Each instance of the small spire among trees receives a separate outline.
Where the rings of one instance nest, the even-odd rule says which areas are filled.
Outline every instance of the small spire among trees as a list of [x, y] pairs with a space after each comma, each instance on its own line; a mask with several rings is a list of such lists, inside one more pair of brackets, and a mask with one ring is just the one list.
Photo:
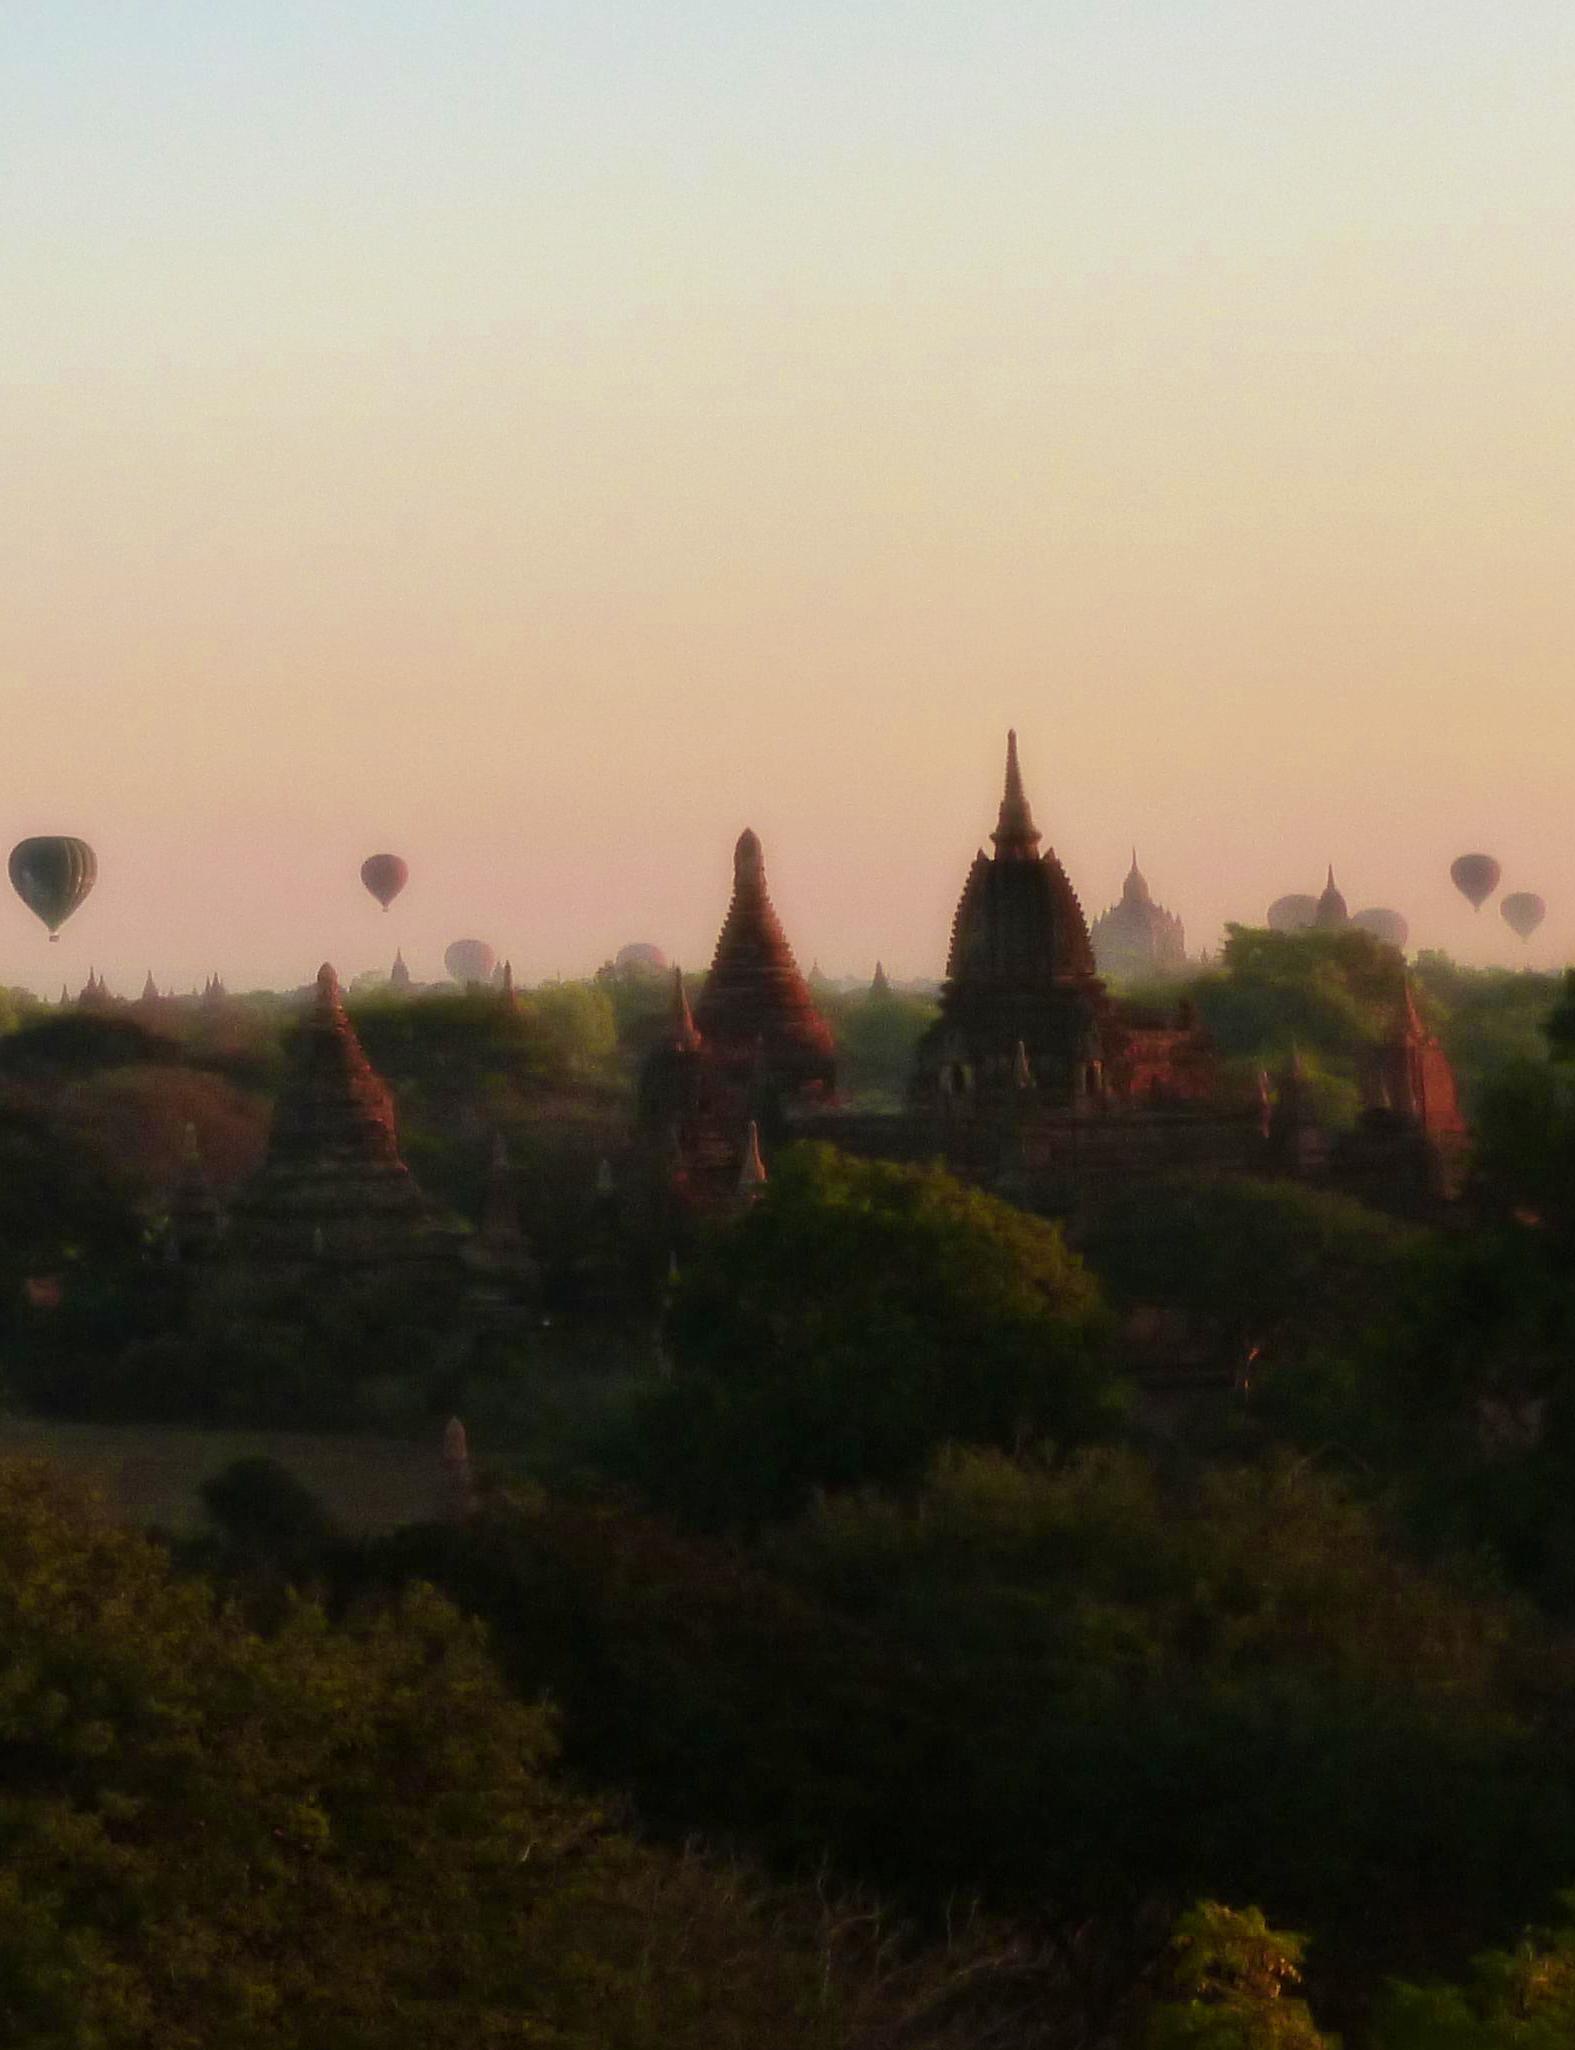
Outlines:
[[672, 1043], [675, 1050], [685, 1054], [698, 1052], [702, 1044], [701, 1036], [695, 1023], [684, 980], [682, 969], [675, 967], [673, 974], [673, 990], [671, 1010]]
[[760, 1148], [757, 1122], [751, 1120], [747, 1126], [737, 1189], [740, 1202], [748, 1207], [758, 1200], [768, 1182], [767, 1171]]

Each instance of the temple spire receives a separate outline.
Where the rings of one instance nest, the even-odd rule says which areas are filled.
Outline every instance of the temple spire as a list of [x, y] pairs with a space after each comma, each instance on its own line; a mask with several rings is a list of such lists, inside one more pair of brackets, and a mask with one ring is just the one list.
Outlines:
[[1024, 791], [1019, 764], [1015, 729], [1008, 732], [1004, 790], [996, 829], [991, 837], [996, 849], [996, 859], [1034, 859], [1041, 836], [1037, 829]]
[[701, 1046], [701, 1037], [694, 1020], [681, 968], [675, 967], [673, 974], [673, 992], [671, 1013], [672, 1031], [672, 1044], [677, 1051], [688, 1054], [698, 1052]]
[[1314, 923], [1318, 930], [1333, 930], [1343, 928], [1351, 923], [1346, 900], [1336, 884], [1333, 869], [1330, 862], [1325, 889], [1318, 900]]
[[1130, 868], [1123, 885], [1123, 902], [1130, 905], [1149, 905], [1152, 900], [1148, 884], [1138, 865], [1136, 850], [1134, 845]]

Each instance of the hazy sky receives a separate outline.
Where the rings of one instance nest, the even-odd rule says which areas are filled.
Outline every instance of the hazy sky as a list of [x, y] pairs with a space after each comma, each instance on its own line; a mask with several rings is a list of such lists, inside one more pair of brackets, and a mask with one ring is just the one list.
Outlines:
[[[797, 953], [832, 970], [938, 971], [964, 868], [994, 818], [1005, 726], [1017, 724], [1031, 797], [1091, 916], [1117, 892], [1131, 842], [1195, 948], [1334, 863], [1352, 905], [1396, 904], [1423, 945], [1547, 966], [1575, 952], [1575, 7], [1561, 0], [918, 0], [562, 0], [4, 0], [0, 23], [0, 839], [74, 831], [98, 848], [100, 885], [56, 948], [10, 896], [0, 912], [0, 979], [47, 989], [97, 963], [123, 989], [222, 970], [233, 986], [303, 980], [326, 954], [347, 976], [404, 948], [419, 976], [461, 932], [491, 939], [524, 976], [583, 972], [636, 936], [703, 963], [724, 910], [733, 837], [754, 825]], [[1452, 893], [1448, 859], [1480, 845], [1553, 907], [1530, 950]], [[410, 859], [413, 883], [386, 919], [356, 881], [362, 855], [387, 846]]]

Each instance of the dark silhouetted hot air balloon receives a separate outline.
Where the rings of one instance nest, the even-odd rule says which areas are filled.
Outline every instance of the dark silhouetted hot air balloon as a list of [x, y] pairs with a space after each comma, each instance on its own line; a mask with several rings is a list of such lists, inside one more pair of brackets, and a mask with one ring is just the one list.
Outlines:
[[1530, 892], [1517, 892], [1506, 896], [1501, 903], [1501, 915], [1523, 941], [1527, 940], [1542, 922], [1546, 914], [1546, 904], [1541, 896]]
[[495, 950], [487, 943], [474, 939], [462, 939], [449, 944], [444, 956], [445, 965], [454, 981], [464, 984], [484, 984], [489, 981], [496, 963]]
[[1315, 924], [1318, 910], [1318, 898], [1304, 894], [1289, 894], [1279, 898], [1269, 908], [1266, 921], [1271, 929], [1278, 932], [1290, 932], [1309, 929]]
[[25, 839], [13, 847], [8, 864], [11, 883], [22, 900], [48, 927], [51, 941], [57, 940], [59, 928], [84, 901], [96, 881], [97, 865], [93, 849], [83, 840], [65, 836], [49, 836]]
[[1383, 941], [1403, 951], [1409, 938], [1409, 924], [1403, 915], [1391, 909], [1375, 907], [1360, 911], [1354, 916], [1353, 923]]
[[407, 864], [397, 855], [382, 853], [369, 857], [362, 865], [360, 873], [364, 885], [386, 911], [408, 882], [409, 871]]
[[1473, 853], [1460, 856], [1452, 863], [1450, 871], [1451, 878], [1457, 888], [1472, 904], [1474, 909], [1479, 910], [1488, 897], [1497, 889], [1501, 875], [1500, 863], [1487, 854]]

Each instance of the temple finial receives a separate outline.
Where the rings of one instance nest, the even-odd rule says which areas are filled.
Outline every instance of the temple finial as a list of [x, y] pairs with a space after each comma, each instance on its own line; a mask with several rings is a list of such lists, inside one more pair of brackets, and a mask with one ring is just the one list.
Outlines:
[[1138, 865], [1135, 844], [1132, 850], [1131, 866], [1123, 885], [1123, 900], [1129, 904], [1146, 905], [1152, 901], [1148, 884]]
[[1009, 730], [1004, 789], [996, 830], [991, 836], [998, 858], [1034, 859], [1041, 836], [1037, 829], [1024, 791], [1019, 763], [1015, 730]]
[[763, 850], [758, 836], [750, 829], [745, 829], [736, 842], [734, 856], [734, 877], [736, 886], [757, 884], [763, 881]]

